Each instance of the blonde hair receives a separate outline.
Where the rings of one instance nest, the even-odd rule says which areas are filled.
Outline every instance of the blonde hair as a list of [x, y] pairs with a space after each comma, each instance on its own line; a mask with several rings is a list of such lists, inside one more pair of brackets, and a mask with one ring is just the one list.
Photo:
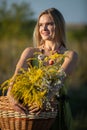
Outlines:
[[33, 37], [34, 45], [39, 46], [43, 43], [42, 42], [41, 43], [42, 39], [39, 33], [39, 20], [42, 15], [46, 14], [50, 15], [53, 20], [55, 24], [56, 28], [54, 39], [55, 39], [55, 44], [58, 44], [59, 43], [65, 47], [66, 47], [65, 42], [66, 44], [66, 36], [65, 21], [63, 16], [60, 12], [60, 11], [54, 8], [50, 8], [46, 10], [41, 13], [38, 18], [34, 31]]

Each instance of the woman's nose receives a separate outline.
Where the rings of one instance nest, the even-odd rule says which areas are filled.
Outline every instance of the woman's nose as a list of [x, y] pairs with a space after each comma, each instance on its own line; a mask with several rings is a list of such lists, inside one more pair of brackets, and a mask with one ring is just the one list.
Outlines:
[[43, 28], [45, 30], [47, 30], [47, 25], [44, 25]]

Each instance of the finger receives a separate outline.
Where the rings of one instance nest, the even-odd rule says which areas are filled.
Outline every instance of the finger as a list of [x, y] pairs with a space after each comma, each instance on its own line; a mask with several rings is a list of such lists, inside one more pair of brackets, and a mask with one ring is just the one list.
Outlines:
[[39, 115], [41, 111], [41, 110], [37, 111], [29, 111], [30, 114], [34, 114]]
[[32, 110], [39, 107], [36, 106], [31, 106], [30, 105], [29, 110]]
[[29, 106], [29, 110], [35, 109], [40, 107], [35, 103], [34, 103], [30, 105]]
[[41, 111], [41, 108], [40, 110], [36, 112], [36, 115], [39, 115]]
[[34, 106], [38, 106], [37, 103], [34, 102], [34, 103], [27, 105], [30, 107]]
[[40, 108], [38, 107], [36, 107], [32, 109], [29, 109], [29, 112], [36, 112], [40, 110]]

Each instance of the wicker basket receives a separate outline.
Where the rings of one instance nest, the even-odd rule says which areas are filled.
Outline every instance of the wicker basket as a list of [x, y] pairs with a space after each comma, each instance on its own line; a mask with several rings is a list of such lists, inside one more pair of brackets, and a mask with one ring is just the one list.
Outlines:
[[57, 111], [53, 112], [43, 112], [40, 114], [38, 115], [40, 116], [36, 115], [32, 115], [34, 114], [30, 115], [29, 113], [25, 113], [19, 112], [13, 109], [10, 102], [9, 101], [7, 96], [0, 96], [0, 124], [1, 130], [49, 130], [49, 129], [54, 121], [57, 114]]

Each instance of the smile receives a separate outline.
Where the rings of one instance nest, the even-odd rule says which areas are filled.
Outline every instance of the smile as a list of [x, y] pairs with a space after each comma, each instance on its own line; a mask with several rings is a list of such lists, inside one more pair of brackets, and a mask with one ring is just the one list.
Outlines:
[[43, 33], [41, 34], [46, 36], [50, 34], [49, 32], [41, 32]]

